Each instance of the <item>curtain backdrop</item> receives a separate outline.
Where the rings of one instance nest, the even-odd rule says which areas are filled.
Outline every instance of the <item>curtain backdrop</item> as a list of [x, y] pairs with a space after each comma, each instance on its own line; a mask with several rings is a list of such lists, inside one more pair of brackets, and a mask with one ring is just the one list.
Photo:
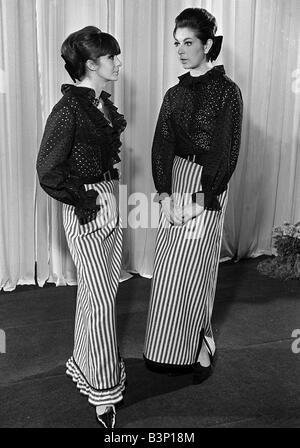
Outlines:
[[[165, 91], [177, 82], [177, 77], [184, 72], [178, 62], [173, 43], [172, 32], [176, 15], [186, 7], [204, 7], [215, 15], [219, 24], [218, 34], [224, 35], [223, 49], [216, 64], [224, 64], [227, 74], [236, 81], [242, 90], [245, 106], [241, 151], [237, 168], [230, 185], [229, 202], [225, 220], [222, 251], [222, 257], [249, 257], [271, 253], [271, 228], [285, 221], [295, 222], [300, 220], [300, 159], [299, 155], [300, 91], [300, 0], [126, 0], [0, 0], [0, 215], [0, 289], [11, 290], [18, 284], [33, 284], [36, 278], [41, 286], [47, 281], [62, 285], [76, 283], [75, 269], [68, 252], [61, 221], [61, 206], [46, 196], [39, 186], [36, 178], [35, 163], [45, 121], [53, 106], [61, 96], [60, 87], [63, 82], [72, 82], [64, 70], [60, 52], [61, 43], [68, 34], [86, 25], [95, 25], [115, 35], [121, 45], [123, 65], [119, 81], [108, 87], [118, 108], [126, 116], [128, 126], [124, 134], [121, 168], [123, 189], [122, 209], [126, 206], [129, 197], [128, 213], [136, 210], [139, 203], [132, 193], [143, 193], [150, 199], [154, 189], [151, 174], [151, 145], [158, 112]], [[149, 277], [152, 273], [154, 245], [156, 230], [150, 226], [150, 212], [145, 228], [125, 228], [123, 268]]]

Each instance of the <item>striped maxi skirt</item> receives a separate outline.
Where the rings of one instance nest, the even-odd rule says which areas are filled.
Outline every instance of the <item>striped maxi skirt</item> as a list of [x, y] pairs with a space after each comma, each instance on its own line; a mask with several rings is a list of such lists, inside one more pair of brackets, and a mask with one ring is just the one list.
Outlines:
[[[156, 241], [154, 267], [144, 349], [144, 357], [152, 366], [163, 367], [191, 366], [196, 362], [200, 349], [200, 334], [204, 332], [204, 336], [214, 354], [215, 348], [211, 323], [220, 254], [224, 217], [227, 201], [227, 190], [218, 197], [222, 208], [219, 212], [205, 210], [201, 215], [182, 226], [171, 225], [160, 210], [158, 230]], [[173, 164], [172, 181], [172, 189], [177, 205], [185, 205], [192, 202], [191, 193], [201, 190], [201, 176], [202, 166], [182, 158], [176, 156]]]
[[81, 393], [87, 396], [90, 403], [96, 405], [114, 404], [122, 400], [126, 377], [124, 363], [119, 354], [116, 333], [115, 299], [119, 282], [122, 252], [122, 230], [119, 219], [118, 204], [118, 182], [114, 180], [107, 182], [85, 185], [86, 190], [93, 189], [99, 193], [101, 208], [97, 215], [96, 219], [89, 223], [80, 225], [73, 206], [63, 204], [63, 222], [69, 249], [77, 270], [77, 280], [78, 286], [76, 307], [73, 356], [67, 361], [67, 374], [73, 379]]

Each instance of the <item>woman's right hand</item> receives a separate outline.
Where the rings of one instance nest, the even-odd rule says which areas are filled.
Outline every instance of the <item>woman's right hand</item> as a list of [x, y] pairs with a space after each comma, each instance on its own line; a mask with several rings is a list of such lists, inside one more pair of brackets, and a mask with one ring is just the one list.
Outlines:
[[182, 225], [180, 214], [177, 209], [179, 208], [179, 207], [175, 205], [174, 200], [169, 197], [165, 197], [161, 202], [162, 210], [167, 221], [173, 225]]
[[204, 211], [204, 207], [196, 203], [192, 203], [184, 206], [180, 206], [175, 204], [174, 200], [167, 196], [161, 203], [163, 212], [168, 222], [174, 225], [181, 226], [185, 224], [190, 220], [200, 215]]

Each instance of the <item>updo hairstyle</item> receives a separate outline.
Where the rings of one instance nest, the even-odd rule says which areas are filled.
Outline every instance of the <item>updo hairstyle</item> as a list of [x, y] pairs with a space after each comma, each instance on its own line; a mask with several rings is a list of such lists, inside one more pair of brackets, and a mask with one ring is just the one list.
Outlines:
[[110, 34], [101, 32], [99, 28], [92, 26], [88, 26], [69, 35], [63, 43], [61, 49], [61, 55], [65, 62], [65, 68], [74, 82], [79, 81], [86, 75], [86, 63], [88, 59], [96, 62], [99, 57], [107, 55], [116, 55], [120, 54], [120, 48], [118, 43], [114, 37]]
[[217, 23], [215, 17], [211, 14], [204, 8], [187, 8], [178, 15], [175, 20], [175, 27], [173, 33], [174, 38], [178, 28], [188, 28], [192, 29], [195, 33], [196, 37], [201, 40], [202, 44], [205, 45], [209, 39], [213, 39], [213, 44], [210, 50], [207, 54], [206, 57], [208, 61], [214, 61], [218, 56], [221, 49], [222, 40], [222, 36], [215, 36], [217, 29]]

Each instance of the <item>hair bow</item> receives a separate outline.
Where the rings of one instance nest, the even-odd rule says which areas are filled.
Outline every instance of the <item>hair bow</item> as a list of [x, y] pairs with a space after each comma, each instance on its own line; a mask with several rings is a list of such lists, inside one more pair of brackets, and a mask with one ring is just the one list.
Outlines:
[[213, 61], [216, 60], [221, 50], [223, 38], [223, 36], [214, 36], [213, 39], [213, 44], [209, 52], [209, 60]]

